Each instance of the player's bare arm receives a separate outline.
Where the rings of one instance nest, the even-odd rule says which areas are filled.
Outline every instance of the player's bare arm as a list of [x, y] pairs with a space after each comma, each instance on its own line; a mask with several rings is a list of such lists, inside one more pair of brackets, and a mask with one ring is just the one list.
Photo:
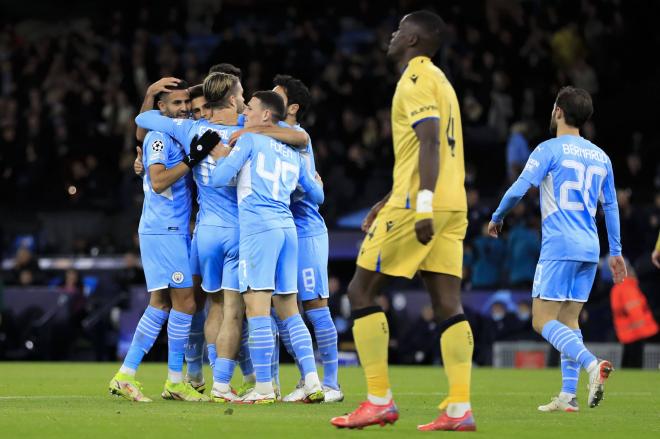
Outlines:
[[149, 176], [154, 191], [159, 194], [166, 190], [179, 179], [190, 171], [190, 168], [182, 162], [181, 162], [176, 165], [168, 169], [162, 164], [154, 164], [148, 167]]
[[[156, 94], [163, 92], [170, 92], [172, 87], [175, 87], [180, 81], [180, 79], [172, 77], [164, 77], [149, 86], [146, 92], [142, 105], [140, 109], [140, 113], [154, 109], [154, 102]], [[142, 142], [146, 136], [147, 130], [138, 126], [136, 130], [136, 137], [138, 141]]]
[[248, 132], [259, 134], [266, 135], [286, 144], [291, 145], [297, 148], [304, 148], [308, 145], [310, 140], [308, 135], [303, 131], [296, 130], [292, 128], [290, 128], [268, 125], [247, 127], [237, 131], [232, 134], [228, 142], [229, 146], [233, 146], [241, 135]]
[[425, 245], [433, 239], [434, 231], [433, 222], [432, 199], [439, 171], [439, 149], [440, 145], [439, 132], [439, 119], [433, 118], [429, 118], [417, 124], [414, 128], [416, 134], [420, 142], [419, 159], [419, 164], [420, 184], [417, 202], [417, 220], [415, 223], [415, 232], [420, 243]]

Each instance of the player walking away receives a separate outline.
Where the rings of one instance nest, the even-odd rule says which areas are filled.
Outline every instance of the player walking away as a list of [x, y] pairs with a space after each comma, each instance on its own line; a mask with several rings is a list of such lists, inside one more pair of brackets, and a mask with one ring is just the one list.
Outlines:
[[392, 125], [395, 160], [392, 192], [372, 208], [363, 225], [368, 231], [359, 253], [356, 270], [348, 289], [354, 322], [353, 333], [357, 350], [367, 381], [368, 399], [350, 414], [331, 419], [331, 423], [337, 427], [358, 428], [378, 424], [394, 423], [400, 417], [392, 397], [388, 375], [388, 360], [389, 328], [384, 312], [375, 302], [376, 296], [391, 277], [400, 276], [410, 278], [419, 272], [429, 293], [441, 335], [440, 341], [445, 372], [449, 382], [449, 395], [438, 407], [442, 412], [434, 422], [418, 427], [419, 430], [476, 430], [470, 406], [470, 379], [473, 348], [473, 336], [461, 306], [460, 291], [462, 271], [463, 243], [467, 225], [467, 206], [464, 179], [463, 144], [459, 104], [453, 88], [442, 71], [435, 66], [430, 59], [439, 49], [445, 24], [440, 17], [428, 11], [417, 11], [403, 17], [389, 44], [388, 54], [402, 73], [392, 101]]
[[615, 283], [620, 283], [626, 277], [626, 269], [621, 250], [618, 208], [611, 161], [604, 151], [579, 135], [579, 130], [588, 120], [593, 112], [592, 99], [586, 90], [566, 86], [559, 91], [551, 114], [550, 131], [553, 138], [538, 145], [531, 155], [522, 173], [505, 194], [488, 227], [490, 235], [495, 237], [499, 235], [505, 215], [525, 194], [532, 185], [541, 188], [542, 246], [533, 284], [533, 328], [561, 353], [562, 390], [549, 404], [537, 407], [541, 412], [561, 411], [574, 412], [579, 410], [576, 397], [580, 366], [589, 372], [588, 406], [594, 408], [603, 398], [604, 384], [613, 369], [610, 361], [597, 359], [584, 345], [579, 327], [579, 314], [589, 295], [596, 272], [600, 249], [595, 219], [597, 204], [600, 199], [605, 216], [610, 252], [609, 264]]
[[[191, 252], [198, 255], [202, 281], [202, 290], [209, 294], [211, 303], [206, 321], [205, 329], [209, 353], [209, 359], [213, 366], [214, 375], [213, 398], [217, 401], [230, 401], [236, 398], [229, 385], [234, 370], [236, 355], [241, 339], [241, 325], [244, 314], [244, 304], [239, 294], [238, 271], [239, 239], [238, 209], [235, 183], [218, 189], [212, 185], [210, 177], [216, 166], [215, 160], [207, 156], [194, 171], [194, 178], [198, 191], [199, 212], [195, 246]], [[232, 133], [243, 127], [237, 126], [238, 112], [244, 108], [243, 89], [237, 77], [222, 73], [212, 73], [205, 80], [203, 86], [209, 120], [201, 119], [197, 121], [166, 118], [154, 111], [143, 112], [136, 119], [136, 123], [146, 128], [161, 131], [186, 144], [208, 129], [218, 132], [221, 139], [226, 143]], [[289, 128], [272, 127], [263, 129], [287, 142], [305, 146], [308, 141], [308, 135]], [[244, 377], [252, 389], [255, 378], [251, 362], [246, 352], [242, 352], [241, 367]]]
[[[186, 174], [201, 161], [219, 141], [217, 134], [210, 132], [192, 142], [189, 154], [170, 137], [158, 131], [150, 131], [145, 138], [146, 153], [143, 159], [146, 172], [143, 179], [145, 197], [139, 228], [141, 256], [148, 288], [151, 293], [150, 304], [141, 318], [123, 365], [110, 382], [109, 388], [112, 393], [133, 401], [146, 402], [151, 400], [142, 394], [140, 384], [134, 379], [137, 369], [144, 355], [152, 346], [166, 320], [168, 321], [168, 378], [163, 389], [170, 398], [187, 401], [207, 401], [211, 399], [199, 393], [188, 383], [183, 382], [182, 372], [185, 346], [188, 340], [191, 322], [195, 308], [189, 259], [189, 223], [191, 208], [191, 196]], [[168, 120], [186, 115], [190, 111], [187, 84], [181, 80], [172, 91], [160, 95], [157, 100], [160, 111]]]
[[[337, 332], [328, 307], [328, 232], [323, 218], [319, 212], [319, 206], [311, 201], [309, 195], [297, 189], [293, 194], [290, 207], [296, 227], [298, 238], [298, 293], [307, 317], [312, 324], [323, 365], [323, 389], [326, 402], [341, 402], [344, 398], [338, 382], [338, 363]], [[311, 104], [311, 95], [307, 87], [299, 80], [288, 75], [277, 75], [274, 79], [275, 90], [284, 100], [286, 111], [285, 123], [302, 131], [299, 122]], [[286, 402], [297, 402], [304, 400], [304, 377], [301, 370], [301, 378], [295, 390], [282, 399]], [[315, 176], [316, 170], [313, 150], [311, 143], [300, 152], [310, 173]], [[292, 348], [290, 339], [282, 321], [278, 319], [277, 323], [281, 339], [288, 353], [295, 359], [295, 353]]]
[[[246, 304], [249, 332], [249, 348], [256, 375], [256, 387], [242, 398], [241, 403], [256, 404], [274, 403], [276, 398], [271, 376], [271, 358], [275, 347], [271, 324], [271, 298], [279, 318], [284, 321], [296, 355], [301, 364], [305, 378], [305, 401], [310, 402], [322, 402], [324, 397], [316, 369], [311, 336], [298, 311], [296, 270], [290, 269], [298, 264], [296, 229], [289, 206], [291, 195], [300, 183], [313, 202], [318, 204], [323, 201], [323, 190], [309, 174], [299, 153], [295, 150], [267, 136], [247, 132], [239, 138], [229, 156], [229, 148], [219, 148], [220, 154], [212, 156], [219, 162], [212, 174], [212, 184], [217, 187], [227, 186], [238, 174], [237, 185], [240, 229], [239, 272], [240, 289]], [[247, 128], [257, 125], [274, 125], [283, 119], [286, 111], [282, 98], [273, 91], [261, 91], [254, 94], [244, 112]]]

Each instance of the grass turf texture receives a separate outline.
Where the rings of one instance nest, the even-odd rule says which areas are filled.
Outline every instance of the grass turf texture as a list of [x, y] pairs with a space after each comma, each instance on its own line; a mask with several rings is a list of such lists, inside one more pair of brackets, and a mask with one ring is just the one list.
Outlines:
[[[155, 400], [149, 404], [132, 403], [109, 395], [107, 385], [119, 364], [77, 363], [0, 363], [0, 438], [48, 438], [167, 438], [268, 437], [272, 438], [375, 437], [389, 438], [435, 434], [416, 432], [415, 425], [429, 421], [437, 415], [436, 405], [442, 399], [446, 384], [442, 369], [435, 367], [391, 367], [391, 377], [401, 417], [395, 426], [375, 426], [359, 431], [338, 430], [328, 424], [330, 418], [354, 409], [365, 396], [365, 386], [361, 368], [340, 368], [340, 381], [347, 396], [343, 403], [314, 405], [280, 403], [268, 406], [252, 406], [164, 401], [159, 396], [166, 374], [166, 364], [147, 363], [141, 366], [138, 375], [144, 386], [144, 393]], [[660, 437], [660, 373], [656, 371], [615, 371], [606, 388], [605, 399], [600, 407], [590, 410], [586, 405], [586, 374], [581, 375], [579, 400], [582, 412], [540, 414], [535, 408], [558, 392], [560, 384], [560, 370], [511, 370], [480, 368], [473, 371], [473, 403], [478, 431], [474, 433], [453, 433], [472, 437], [495, 438], [527, 437], [532, 438], [643, 438]], [[297, 369], [287, 365], [281, 368], [283, 392], [291, 391], [297, 379]], [[212, 376], [207, 367], [205, 374], [208, 383]]]

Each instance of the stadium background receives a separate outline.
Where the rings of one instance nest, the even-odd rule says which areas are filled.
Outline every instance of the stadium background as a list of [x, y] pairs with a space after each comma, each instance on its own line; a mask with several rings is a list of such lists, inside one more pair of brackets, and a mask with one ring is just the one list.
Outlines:
[[[594, 97], [595, 115], [583, 133], [606, 150], [613, 160], [621, 213], [623, 247], [656, 316], [660, 316], [660, 280], [649, 259], [660, 223], [660, 173], [657, 124], [658, 66], [651, 54], [659, 52], [660, 34], [654, 31], [653, 1], [482, 1], [316, 2], [313, 10], [307, 2], [198, 0], [186, 2], [68, 2], [66, 9], [55, 3], [1, 2], [0, 27], [0, 236], [2, 248], [0, 359], [114, 360], [128, 342], [146, 298], [136, 238], [143, 188], [132, 170], [136, 144], [134, 119], [148, 84], [169, 74], [199, 84], [211, 65], [225, 61], [241, 67], [246, 94], [271, 87], [274, 74], [287, 73], [302, 79], [311, 89], [315, 102], [304, 123], [313, 139], [319, 171], [325, 182], [326, 200], [322, 210], [331, 231], [331, 304], [343, 347], [350, 349], [351, 336], [345, 292], [361, 235], [357, 227], [366, 209], [390, 189], [392, 160], [389, 107], [397, 76], [382, 50], [402, 13], [422, 7], [434, 7], [451, 27], [451, 38], [435, 59], [452, 81], [462, 104], [470, 223], [466, 244], [464, 295], [476, 340], [475, 362], [492, 364], [491, 343], [500, 340], [537, 340], [525, 315], [540, 239], [538, 195], [532, 192], [507, 220], [506, 239], [494, 242], [482, 230], [499, 198], [536, 143], [546, 137], [551, 107], [559, 86], [570, 84], [588, 89]], [[439, 357], [436, 328], [418, 283], [394, 282], [381, 296], [392, 328], [391, 358], [397, 363], [438, 363]], [[582, 318], [585, 341], [616, 342], [609, 299], [611, 282], [607, 268], [601, 270]], [[640, 345], [628, 348], [628, 364], [639, 364]], [[147, 358], [162, 359], [166, 353], [162, 344]]]

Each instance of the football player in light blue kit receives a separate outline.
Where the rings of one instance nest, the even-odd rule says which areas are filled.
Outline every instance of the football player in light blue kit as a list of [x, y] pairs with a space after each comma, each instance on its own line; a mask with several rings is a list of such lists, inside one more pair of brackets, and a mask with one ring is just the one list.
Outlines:
[[[210, 176], [217, 165], [213, 157], [208, 157], [195, 169], [194, 178], [197, 185], [199, 208], [196, 235], [196, 250], [199, 260], [203, 291], [211, 294], [211, 304], [206, 324], [210, 359], [213, 363], [214, 381], [212, 396], [219, 401], [232, 401], [235, 397], [229, 386], [241, 338], [241, 331], [244, 308], [243, 302], [239, 294], [238, 273], [239, 234], [238, 221], [238, 212], [235, 183], [219, 188], [210, 185]], [[239, 112], [243, 111], [244, 106], [243, 89], [237, 76], [221, 73], [211, 73], [205, 80], [203, 86], [209, 120], [200, 119], [196, 121], [179, 119], [174, 120], [163, 117], [155, 112], [144, 112], [135, 119], [138, 125], [151, 129], [159, 129], [183, 143], [207, 129], [217, 131], [223, 142], [227, 142], [231, 134], [243, 127], [237, 125]], [[263, 130], [275, 135], [281, 135], [284, 140], [301, 144], [307, 142], [308, 136], [288, 128], [273, 127]], [[253, 383], [255, 378], [251, 368], [247, 370], [250, 361], [242, 362], [244, 378]], [[214, 327], [216, 332], [208, 331], [209, 327]]]
[[[328, 307], [328, 231], [317, 204], [313, 202], [307, 194], [297, 189], [292, 196], [290, 207], [296, 227], [298, 238], [298, 295], [306, 315], [314, 329], [316, 341], [323, 365], [323, 388], [326, 402], [341, 402], [344, 397], [338, 382], [338, 359], [337, 332]], [[299, 122], [309, 107], [312, 99], [309, 90], [300, 80], [287, 75], [277, 75], [273, 81], [275, 86], [273, 90], [284, 99], [286, 110], [285, 123], [302, 131]], [[311, 175], [316, 175], [316, 170], [313, 149], [311, 143], [300, 152]], [[283, 398], [283, 402], [297, 402], [304, 398], [304, 382], [301, 369], [301, 378], [295, 390]], [[280, 337], [288, 353], [294, 357], [294, 352], [282, 321], [278, 320]]]
[[[219, 141], [219, 137], [210, 131], [190, 142], [192, 151], [188, 151], [163, 132], [152, 131], [145, 136], [143, 164], [147, 171], [143, 177], [144, 201], [139, 230], [141, 256], [148, 290], [151, 294], [150, 304], [140, 320], [124, 363], [109, 385], [112, 393], [134, 401], [146, 402], [151, 401], [142, 394], [140, 386], [135, 380], [135, 373], [145, 353], [150, 350], [164, 323], [168, 320], [168, 378], [163, 389], [169, 398], [187, 401], [209, 401], [188, 383], [183, 382], [182, 372], [185, 348], [189, 336], [192, 317], [196, 307], [192, 287], [192, 279], [189, 261], [189, 224], [191, 209], [191, 196], [189, 182], [186, 176], [209, 152]], [[157, 102], [164, 119], [170, 120], [174, 117], [186, 115], [189, 110], [188, 86], [182, 81], [171, 91], [160, 95]]]
[[583, 344], [578, 319], [583, 305], [588, 299], [596, 272], [600, 251], [595, 217], [598, 201], [602, 204], [608, 235], [610, 257], [608, 261], [615, 283], [621, 282], [626, 275], [626, 268], [621, 252], [619, 216], [611, 160], [603, 150], [580, 136], [579, 130], [590, 117], [593, 111], [591, 96], [584, 89], [565, 87], [559, 91], [551, 116], [550, 131], [555, 137], [538, 145], [531, 155], [519, 178], [508, 190], [493, 215], [488, 227], [491, 236], [497, 237], [501, 229], [504, 217], [523, 196], [532, 185], [540, 188], [542, 224], [542, 246], [533, 284], [533, 328], [562, 353], [562, 390], [549, 404], [540, 406], [539, 410], [545, 412], [558, 411], [575, 412], [579, 410], [576, 394], [580, 366], [589, 372], [588, 406], [594, 408], [603, 398], [604, 384], [613, 369], [610, 361], [597, 359]]
[[[240, 226], [239, 275], [240, 288], [245, 301], [248, 320], [250, 353], [256, 374], [256, 388], [243, 397], [241, 402], [262, 404], [275, 402], [276, 397], [271, 376], [271, 358], [275, 347], [271, 324], [271, 298], [279, 319], [284, 321], [296, 355], [303, 370], [305, 382], [305, 400], [309, 402], [322, 402], [324, 397], [316, 369], [311, 336], [298, 311], [297, 300], [297, 273], [295, 269], [298, 260], [296, 227], [289, 207], [291, 195], [299, 183], [317, 205], [323, 201], [323, 190], [309, 173], [299, 152], [270, 137], [246, 132], [239, 139], [229, 155], [229, 148], [220, 148], [219, 155], [214, 151], [213, 156], [218, 162], [212, 176], [212, 184], [218, 187], [226, 186], [238, 175], [237, 188]], [[275, 124], [284, 118], [285, 110], [283, 99], [274, 91], [260, 91], [255, 93], [245, 109], [246, 128], [256, 125]]]

